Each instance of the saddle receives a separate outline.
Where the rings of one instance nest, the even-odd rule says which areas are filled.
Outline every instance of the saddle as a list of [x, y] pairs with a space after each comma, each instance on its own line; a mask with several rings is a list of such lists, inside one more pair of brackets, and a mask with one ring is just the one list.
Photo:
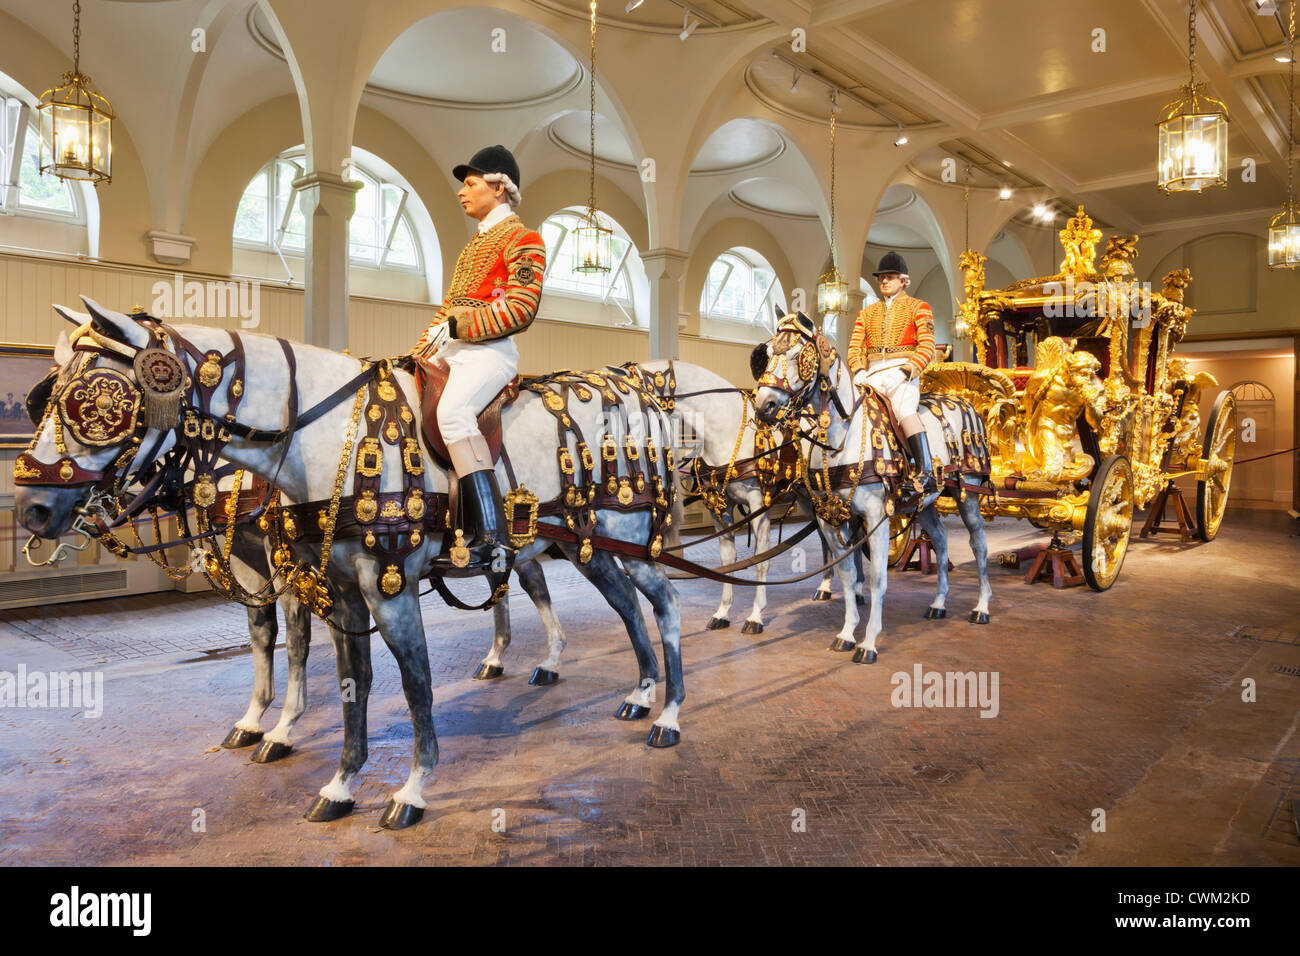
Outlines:
[[[436, 359], [432, 361], [417, 360], [416, 372], [422, 398], [421, 404], [423, 435], [432, 455], [439, 464], [450, 470], [451, 464], [446, 445], [439, 428], [437, 411], [450, 371], [446, 364]], [[477, 417], [477, 425], [488, 445], [494, 465], [500, 460], [502, 447], [501, 411], [518, 399], [520, 378], [517, 374], [506, 386], [501, 389]]]

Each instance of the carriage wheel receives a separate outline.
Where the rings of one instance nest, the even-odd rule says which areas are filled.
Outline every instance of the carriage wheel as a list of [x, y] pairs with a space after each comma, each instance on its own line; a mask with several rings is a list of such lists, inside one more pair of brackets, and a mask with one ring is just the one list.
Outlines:
[[1134, 508], [1133, 494], [1134, 486], [1131, 464], [1125, 456], [1112, 456], [1104, 460], [1091, 486], [1084, 525], [1082, 563], [1086, 583], [1094, 590], [1103, 591], [1109, 588], [1118, 577], [1127, 549], [1131, 531]]
[[1230, 391], [1225, 391], [1216, 400], [1203, 443], [1202, 457], [1207, 461], [1207, 479], [1197, 483], [1197, 535], [1204, 541], [1211, 541], [1216, 537], [1225, 512], [1235, 453], [1236, 417], [1235, 399]]
[[888, 564], [891, 568], [898, 562], [911, 536], [913, 520], [913, 514], [896, 514], [891, 516], [889, 521], [890, 533], [890, 547]]

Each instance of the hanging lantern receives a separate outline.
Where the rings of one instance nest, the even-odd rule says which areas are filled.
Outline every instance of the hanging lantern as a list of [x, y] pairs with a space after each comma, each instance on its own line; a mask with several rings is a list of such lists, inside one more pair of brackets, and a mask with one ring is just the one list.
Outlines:
[[1195, 82], [1195, 30], [1196, 0], [1191, 0], [1189, 20], [1189, 82], [1181, 88], [1179, 98], [1165, 108], [1164, 116], [1158, 125], [1157, 185], [1165, 192], [1197, 192], [1227, 183], [1227, 130], [1229, 119], [1223, 103], [1205, 93], [1205, 84]]
[[833, 264], [831, 269], [819, 277], [817, 289], [817, 311], [825, 316], [838, 315], [848, 310], [848, 284]]
[[74, 1], [74, 69], [63, 75], [61, 85], [43, 93], [38, 108], [40, 115], [40, 173], [51, 173], [62, 179], [111, 183], [111, 126], [115, 115], [107, 99], [92, 89], [89, 77], [79, 71], [80, 3]]
[[594, 134], [595, 102], [596, 23], [597, 0], [590, 0], [590, 61], [589, 94], [590, 119], [589, 132], [589, 199], [586, 213], [581, 223], [575, 230], [576, 253], [573, 271], [587, 274], [608, 273], [612, 267], [612, 230], [602, 225], [597, 212], [595, 193], [595, 138]]
[[1290, 58], [1289, 77], [1288, 140], [1288, 199], [1282, 210], [1270, 221], [1268, 229], [1268, 268], [1275, 270], [1300, 268], [1300, 212], [1297, 208], [1294, 192], [1294, 117], [1296, 108], [1295, 99], [1294, 63], [1295, 59], [1295, 0], [1290, 0], [1288, 37]]
[[605, 273], [611, 270], [612, 256], [611, 241], [612, 229], [602, 225], [596, 211], [589, 207], [587, 213], [574, 231], [576, 254], [574, 264], [574, 271], [584, 273]]

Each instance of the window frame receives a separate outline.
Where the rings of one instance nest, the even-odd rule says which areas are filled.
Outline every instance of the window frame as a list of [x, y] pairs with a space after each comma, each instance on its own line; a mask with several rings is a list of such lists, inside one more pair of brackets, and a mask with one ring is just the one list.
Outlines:
[[[349, 220], [348, 259], [350, 267], [423, 276], [427, 274], [425, 256], [419, 240], [419, 233], [407, 210], [408, 190], [398, 183], [387, 180], [351, 158], [344, 165], [344, 179], [363, 178], [374, 184], [376, 192], [376, 230], [373, 239], [378, 241], [384, 220], [384, 204], [385, 190], [396, 190], [399, 194], [397, 207], [384, 235], [382, 248], [377, 241], [363, 243], [368, 248], [379, 251], [375, 257], [365, 257], [354, 254], [353, 218]], [[239, 204], [243, 203], [249, 185], [261, 175], [266, 174], [266, 185], [263, 197], [266, 204], [266, 237], [264, 241], [251, 240], [232, 234], [232, 242], [236, 248], [260, 252], [274, 252], [292, 275], [285, 258], [286, 254], [300, 259], [305, 257], [305, 235], [302, 245], [284, 243], [287, 229], [294, 212], [300, 190], [291, 186], [279, 221], [273, 223], [274, 214], [281, 201], [280, 173], [283, 163], [293, 168], [291, 182], [304, 175], [303, 150], [293, 150], [276, 156], [257, 171], [241, 193]], [[412, 265], [390, 261], [393, 241], [404, 223], [410, 239], [416, 262]]]
[[[573, 227], [583, 219], [585, 213], [566, 207], [550, 214], [538, 228], [539, 236], [549, 223], [560, 230], [553, 252], [548, 247], [546, 267], [543, 278], [543, 291], [545, 295], [552, 295], [602, 305], [614, 305], [628, 320], [616, 327], [640, 327], [630, 309], [634, 308], [634, 284], [629, 267], [629, 260], [635, 247], [630, 238], [619, 235], [615, 221], [597, 209], [597, 218], [601, 225], [612, 230], [616, 239], [624, 244], [622, 252], [610, 271], [610, 280], [600, 294], [579, 289], [558, 288], [546, 281], [552, 277], [561, 257], [559, 253], [570, 240], [574, 231]], [[622, 297], [613, 294], [621, 278], [625, 285], [626, 295]]]
[[[773, 306], [779, 305], [785, 312], [784, 298], [784, 288], [780, 288], [779, 301], [775, 293], [781, 283], [776, 268], [757, 251], [744, 247], [730, 247], [722, 252], [710, 263], [701, 294], [700, 315], [705, 320], [775, 331], [775, 312]], [[748, 318], [714, 311], [735, 270], [737, 261], [747, 269], [749, 290], [755, 297], [756, 305]], [[705, 299], [709, 290], [709, 275], [720, 260], [727, 264], [727, 272], [718, 284], [711, 301], [705, 306]], [[762, 290], [757, 287], [755, 273], [760, 269], [770, 271], [772, 278]], [[760, 260], [755, 262], [743, 250], [748, 250]]]
[[[39, 131], [30, 106], [18, 98], [0, 94], [0, 215], [50, 221], [83, 226], [87, 224], [86, 208], [78, 190], [69, 181], [59, 181], [71, 205], [71, 210], [56, 209], [24, 201], [22, 179], [29, 142], [36, 142], [39, 157]], [[39, 164], [36, 176], [45, 177], [39, 171]]]

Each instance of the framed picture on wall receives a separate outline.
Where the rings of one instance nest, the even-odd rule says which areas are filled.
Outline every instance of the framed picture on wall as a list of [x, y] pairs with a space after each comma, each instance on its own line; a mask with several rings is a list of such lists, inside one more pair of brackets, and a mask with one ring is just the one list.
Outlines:
[[32, 438], [34, 428], [26, 413], [25, 400], [30, 389], [46, 375], [54, 364], [54, 346], [10, 344], [0, 343], [0, 448], [25, 448]]

